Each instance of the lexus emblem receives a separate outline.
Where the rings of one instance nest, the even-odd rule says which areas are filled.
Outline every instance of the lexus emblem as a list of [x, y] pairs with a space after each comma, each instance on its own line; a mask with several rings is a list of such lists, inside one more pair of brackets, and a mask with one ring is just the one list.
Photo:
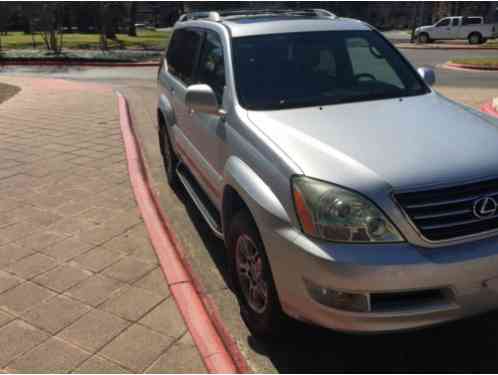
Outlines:
[[480, 219], [484, 219], [492, 217], [496, 215], [498, 210], [498, 204], [496, 200], [487, 196], [476, 201], [474, 204], [473, 212], [476, 217]]

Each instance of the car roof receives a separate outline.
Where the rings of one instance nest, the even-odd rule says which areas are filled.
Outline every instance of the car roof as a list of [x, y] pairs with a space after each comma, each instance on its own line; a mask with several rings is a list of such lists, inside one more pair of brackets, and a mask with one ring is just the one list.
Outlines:
[[330, 31], [349, 30], [367, 30], [371, 29], [367, 25], [360, 21], [351, 19], [319, 17], [299, 16], [289, 16], [280, 15], [276, 16], [233, 17], [227, 18], [222, 22], [230, 29], [232, 37], [238, 37], [268, 34], [290, 33], [295, 32]]
[[250, 36], [302, 32], [331, 31], [344, 31], [371, 30], [370, 26], [363, 22], [355, 19], [344, 18], [340, 18], [286, 15], [255, 15], [253, 16], [234, 16], [226, 17], [218, 21], [214, 21], [203, 19], [181, 22], [180, 27], [197, 26], [216, 23], [225, 25], [230, 31], [232, 38]]

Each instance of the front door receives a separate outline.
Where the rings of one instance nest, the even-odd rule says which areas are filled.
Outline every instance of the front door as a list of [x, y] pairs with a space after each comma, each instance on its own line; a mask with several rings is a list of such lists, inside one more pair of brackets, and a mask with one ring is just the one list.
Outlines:
[[451, 34], [451, 18], [445, 18], [440, 21], [436, 24], [431, 36], [432, 36], [433, 39], [449, 39]]
[[[223, 177], [223, 171], [222, 154], [225, 143], [225, 136], [226, 124], [224, 118], [217, 116], [202, 113], [190, 112], [192, 122], [193, 132], [191, 139], [194, 146], [197, 150], [201, 168], [199, 182], [204, 185], [205, 190], [215, 203], [220, 201], [221, 194], [221, 189]], [[221, 39], [217, 33], [207, 29], [201, 51], [195, 79], [196, 83], [209, 85], [216, 95], [220, 108], [223, 108], [223, 99], [225, 87], [225, 57], [224, 48]]]
[[176, 120], [176, 127], [173, 128], [173, 140], [180, 152], [184, 151], [186, 153], [190, 152], [188, 139], [190, 139], [193, 135], [192, 123], [186, 106], [185, 99], [188, 86], [192, 84], [195, 65], [199, 54], [203, 37], [202, 31], [195, 29], [186, 28], [176, 30], [173, 35], [167, 56], [168, 73], [161, 80], [161, 85], [173, 108]]

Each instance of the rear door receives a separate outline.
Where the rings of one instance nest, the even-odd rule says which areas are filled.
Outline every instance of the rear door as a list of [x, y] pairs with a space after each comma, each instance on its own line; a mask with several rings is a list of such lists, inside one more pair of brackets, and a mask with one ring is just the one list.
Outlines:
[[457, 17], [456, 18], [452, 18], [450, 30], [448, 39], [460, 39], [461, 37], [460, 32], [461, 28], [461, 24], [460, 24], [462, 19]]
[[185, 102], [186, 93], [188, 86], [194, 82], [194, 69], [197, 63], [203, 38], [203, 34], [201, 30], [188, 28], [184, 28], [175, 30], [166, 57], [166, 61], [168, 73], [163, 75], [161, 82], [165, 94], [173, 107], [176, 120], [176, 127], [173, 128], [172, 140], [176, 145], [176, 149], [183, 153], [189, 153], [191, 148], [189, 140], [193, 135], [192, 123]]

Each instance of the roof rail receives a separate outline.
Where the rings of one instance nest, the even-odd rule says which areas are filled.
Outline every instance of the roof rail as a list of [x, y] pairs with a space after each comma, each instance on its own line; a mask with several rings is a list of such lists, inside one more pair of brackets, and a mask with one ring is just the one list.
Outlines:
[[307, 11], [311, 11], [315, 13], [318, 16], [326, 17], [337, 18], [337, 16], [333, 13], [324, 9], [314, 8], [312, 9], [306, 9]]
[[214, 21], [219, 21], [221, 18], [219, 12], [190, 12], [192, 13], [187, 13], [183, 14], [179, 17], [178, 22], [183, 22], [191, 20], [202, 19], [208, 19]]
[[304, 15], [322, 17], [337, 18], [337, 16], [328, 10], [322, 9], [273, 9], [255, 9], [233, 10], [214, 11], [206, 12], [194, 12], [181, 15], [178, 22], [182, 22], [199, 19], [205, 19], [217, 22], [221, 21], [224, 17], [239, 16], [271, 15], [297, 15], [295, 16]]

